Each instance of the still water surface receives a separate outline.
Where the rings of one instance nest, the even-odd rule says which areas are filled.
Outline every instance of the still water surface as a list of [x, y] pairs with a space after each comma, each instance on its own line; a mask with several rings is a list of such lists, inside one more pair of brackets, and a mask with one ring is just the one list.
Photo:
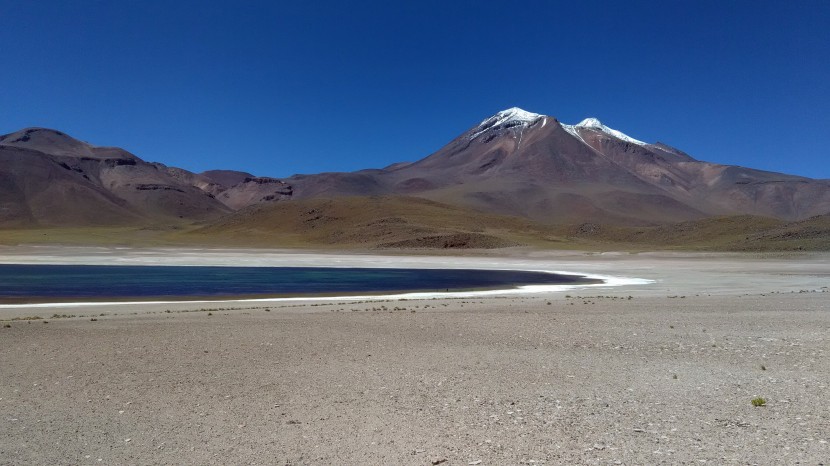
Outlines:
[[218, 297], [263, 295], [283, 296], [318, 295], [324, 294], [385, 293], [412, 291], [450, 291], [477, 289], [507, 289], [522, 285], [578, 284], [592, 282], [579, 276], [526, 271], [455, 269], [318, 268], [314, 267], [227, 267], [205, 266], [103, 266], [81, 265], [0, 265], [0, 300], [23, 302], [45, 298], [73, 299], [82, 298]]

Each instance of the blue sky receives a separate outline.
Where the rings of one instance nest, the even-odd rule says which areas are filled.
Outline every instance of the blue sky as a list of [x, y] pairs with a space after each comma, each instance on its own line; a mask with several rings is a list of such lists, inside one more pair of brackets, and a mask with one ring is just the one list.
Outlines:
[[367, 168], [423, 158], [481, 120], [502, 109], [517, 106], [573, 124], [591, 115], [639, 140], [671, 144], [699, 159], [829, 179], [828, 138], [830, 119], [830, 1], [731, 1], [575, 2], [535, 1], [513, 2], [463, 1], [371, 2], [49, 1], [27, 2], [0, 0], [3, 19], [0, 29], [0, 134], [31, 126], [53, 127], [95, 144], [122, 146], [144, 159], [197, 171], [215, 168], [237, 169], [272, 176]]

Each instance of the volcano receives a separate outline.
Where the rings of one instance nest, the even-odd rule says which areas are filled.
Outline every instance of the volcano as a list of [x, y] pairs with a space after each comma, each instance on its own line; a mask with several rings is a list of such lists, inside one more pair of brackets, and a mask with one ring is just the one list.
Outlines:
[[521, 216], [545, 223], [556, 224], [591, 222], [627, 225], [644, 225], [684, 221], [723, 215], [756, 215], [788, 220], [797, 220], [830, 212], [830, 182], [802, 177], [696, 160], [680, 150], [664, 144], [643, 142], [605, 125], [597, 118], [588, 118], [574, 125], [565, 124], [553, 117], [530, 112], [514, 107], [497, 113], [474, 126], [431, 155], [413, 163], [399, 163], [380, 170], [296, 176], [284, 180], [292, 185], [296, 198], [397, 194], [421, 197], [449, 204], [466, 206], [488, 212]]

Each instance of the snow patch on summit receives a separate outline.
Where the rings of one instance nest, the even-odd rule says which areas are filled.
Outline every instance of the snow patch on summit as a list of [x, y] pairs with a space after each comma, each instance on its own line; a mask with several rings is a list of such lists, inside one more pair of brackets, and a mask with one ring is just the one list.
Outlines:
[[599, 119], [591, 117], [583, 120], [575, 126], [581, 127], [592, 128], [602, 129], [604, 126]]
[[[502, 131], [514, 128], [518, 130], [518, 135], [520, 142], [524, 129], [532, 127], [541, 121], [541, 126], [546, 126], [548, 116], [530, 112], [517, 107], [513, 107], [501, 111], [483, 121], [469, 133], [468, 140], [473, 140], [490, 131]], [[650, 144], [636, 139], [605, 125], [598, 118], [587, 118], [575, 125], [569, 125], [561, 123], [562, 128], [587, 145], [579, 130], [589, 130], [600, 131], [617, 139], [630, 143], [642, 146], [649, 146]]]
[[517, 107], [512, 108], [501, 111], [490, 117], [482, 121], [472, 132], [468, 139], [472, 140], [490, 130], [499, 130], [520, 127], [523, 129], [532, 126], [540, 120], [547, 118], [543, 115], [529, 112]]
[[650, 145], [648, 143], [635, 139], [621, 132], [604, 125], [598, 118], [586, 118], [576, 125], [568, 125], [562, 124], [562, 127], [571, 134], [584, 142], [584, 140], [579, 134], [577, 130], [583, 128], [597, 130], [610, 135], [616, 138], [624, 141], [642, 146]]
[[499, 112], [493, 116], [482, 121], [479, 126], [484, 126], [492, 122], [499, 124], [510, 121], [533, 122], [539, 119], [542, 115], [526, 111], [517, 107], [513, 107]]

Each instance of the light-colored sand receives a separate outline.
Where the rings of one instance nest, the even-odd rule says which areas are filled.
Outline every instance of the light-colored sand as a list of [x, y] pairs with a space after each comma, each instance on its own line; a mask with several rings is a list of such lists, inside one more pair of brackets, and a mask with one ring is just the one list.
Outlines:
[[[21, 464], [253, 463], [266, 464], [425, 464], [446, 459], [446, 464], [565, 464], [750, 463], [818, 464], [830, 459], [830, 405], [826, 401], [830, 378], [830, 261], [825, 254], [781, 258], [734, 255], [529, 253], [515, 250], [509, 257], [454, 257], [292, 254], [257, 251], [131, 251], [45, 249], [0, 251], [1, 262], [122, 263], [169, 263], [249, 265], [369, 265], [533, 268], [650, 279], [654, 283], [516, 296], [417, 300], [149, 305], [40, 309], [0, 309], [0, 318], [67, 313], [80, 317], [7, 322], [12, 328], [0, 328], [0, 463]], [[767, 407], [752, 407], [751, 398], [766, 397]]]

